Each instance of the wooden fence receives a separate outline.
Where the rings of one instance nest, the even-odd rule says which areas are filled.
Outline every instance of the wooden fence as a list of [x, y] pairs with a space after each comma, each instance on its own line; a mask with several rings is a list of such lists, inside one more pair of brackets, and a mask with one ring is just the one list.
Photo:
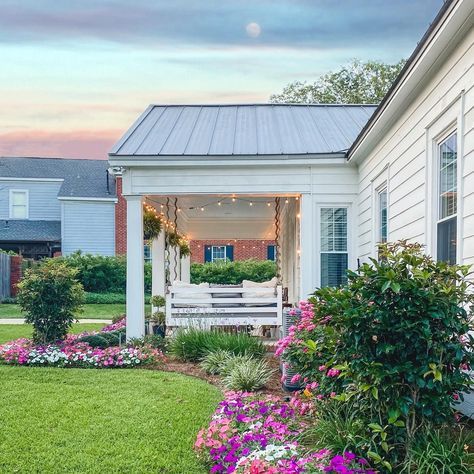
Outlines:
[[0, 301], [11, 296], [11, 257], [6, 254], [0, 253]]

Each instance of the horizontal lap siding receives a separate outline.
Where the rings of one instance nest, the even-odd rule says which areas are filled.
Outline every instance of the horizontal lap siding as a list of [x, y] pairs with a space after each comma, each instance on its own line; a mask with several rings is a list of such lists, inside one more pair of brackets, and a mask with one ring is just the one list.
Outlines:
[[474, 263], [474, 88], [474, 68], [473, 64], [474, 50], [474, 34], [472, 30], [456, 48], [445, 63], [437, 69], [436, 75], [416, 96], [401, 118], [394, 123], [359, 167], [359, 256], [363, 261], [373, 254], [375, 245], [373, 234], [373, 229], [375, 218], [373, 206], [372, 183], [385, 167], [389, 180], [389, 240], [407, 239], [426, 244], [427, 175], [426, 168], [427, 155], [426, 130], [460, 94], [464, 90], [464, 180], [464, 215], [462, 244], [465, 263]]
[[114, 202], [74, 201], [63, 201], [62, 216], [62, 254], [67, 255], [80, 249], [84, 253], [104, 255], [115, 255], [115, 227]]
[[60, 207], [60, 203], [57, 198], [58, 192], [63, 182], [43, 182], [2, 180], [0, 177], [0, 219], [9, 219], [9, 195], [11, 189], [22, 190], [28, 190], [29, 196], [29, 219], [36, 220], [60, 220], [61, 214]]

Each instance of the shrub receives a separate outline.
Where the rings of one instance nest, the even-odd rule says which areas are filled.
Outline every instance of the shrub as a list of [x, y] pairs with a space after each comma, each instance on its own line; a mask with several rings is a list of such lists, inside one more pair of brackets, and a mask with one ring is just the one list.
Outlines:
[[474, 338], [468, 334], [471, 307], [474, 300], [468, 279], [469, 269], [465, 266], [451, 266], [442, 262], [436, 262], [424, 254], [420, 245], [400, 242], [381, 246], [381, 260], [363, 264], [356, 273], [349, 272], [347, 285], [339, 289], [327, 288], [318, 290], [311, 299], [312, 305], [303, 305], [301, 317], [290, 332], [290, 336], [280, 342], [278, 352], [284, 351], [284, 358], [298, 373], [299, 378], [308, 380], [306, 394], [314, 399], [333, 397], [343, 402], [352, 401], [364, 415], [367, 427], [379, 449], [371, 454], [373, 460], [388, 469], [403, 461], [416, 433], [427, 421], [437, 426], [453, 420], [453, 400], [469, 390], [470, 378], [467, 372], [474, 364]]
[[100, 293], [86, 292], [85, 297], [84, 304], [126, 304], [126, 297], [124, 293]]
[[[104, 256], [87, 254], [83, 254], [78, 251], [66, 257], [62, 257], [54, 260], [61, 260], [77, 270], [77, 278], [82, 284], [86, 292], [93, 293], [117, 293], [124, 294], [126, 289], [126, 256]], [[145, 275], [145, 293], [151, 293], [151, 263], [147, 262], [144, 269]]]
[[275, 262], [268, 260], [259, 260], [252, 259], [242, 261], [210, 262], [202, 264], [194, 262], [191, 266], [191, 282], [197, 284], [204, 282], [216, 284], [240, 284], [244, 280], [249, 280], [257, 282], [261, 282], [271, 280], [276, 274], [276, 266]]
[[168, 348], [168, 340], [160, 335], [150, 334], [145, 336], [142, 338], [133, 338], [128, 341], [128, 344], [134, 347], [143, 347], [145, 346], [161, 350], [161, 352], [166, 352]]
[[238, 360], [232, 367], [224, 379], [224, 384], [226, 388], [238, 391], [246, 391], [250, 392], [261, 388], [268, 382], [274, 373], [265, 360], [258, 360], [247, 357], [247, 358]]
[[49, 260], [39, 266], [27, 270], [23, 279], [18, 285], [18, 302], [21, 308], [26, 314], [25, 322], [33, 324], [33, 337], [36, 342], [44, 344], [64, 339], [75, 318], [75, 313], [80, 310], [84, 296], [82, 285], [76, 280], [77, 270], [70, 267], [63, 262], [56, 260]]
[[201, 366], [206, 373], [214, 375], [220, 374], [229, 361], [233, 354], [225, 350], [217, 350], [217, 351], [206, 354], [201, 362]]
[[113, 331], [109, 332], [104, 332], [99, 335], [106, 340], [108, 344], [108, 346], [117, 346], [121, 344], [123, 342], [125, 342], [125, 336], [124, 332], [118, 331]]
[[88, 344], [92, 347], [95, 348], [99, 348], [103, 349], [108, 347], [111, 345], [115, 345], [113, 344], [109, 344], [109, 343], [108, 339], [107, 339], [101, 335], [96, 334], [98, 335], [90, 335], [84, 336], [79, 339], [80, 342], [84, 342]]
[[224, 350], [236, 355], [242, 355], [247, 354], [259, 358], [265, 354], [265, 347], [263, 343], [256, 338], [240, 333], [235, 334], [218, 331], [213, 331], [191, 328], [179, 329], [174, 337], [170, 341], [170, 353], [183, 360], [192, 361], [197, 361], [201, 360], [210, 352], [214, 352], [218, 350]]

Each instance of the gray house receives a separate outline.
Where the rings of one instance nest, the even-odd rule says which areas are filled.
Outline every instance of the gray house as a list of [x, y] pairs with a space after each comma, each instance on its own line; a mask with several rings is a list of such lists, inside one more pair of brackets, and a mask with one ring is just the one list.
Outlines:
[[114, 177], [109, 175], [107, 161], [49, 158], [5, 157], [0, 159], [0, 249], [12, 250], [26, 257], [39, 258], [53, 255], [57, 252], [67, 255], [77, 250], [87, 253], [110, 255], [115, 255], [115, 203], [117, 202]]

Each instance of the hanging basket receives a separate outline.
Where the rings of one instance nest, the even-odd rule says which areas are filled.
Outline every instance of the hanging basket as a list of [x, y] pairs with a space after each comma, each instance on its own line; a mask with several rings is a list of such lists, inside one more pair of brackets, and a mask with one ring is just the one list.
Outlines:
[[160, 218], [156, 216], [154, 212], [150, 211], [145, 211], [143, 216], [144, 238], [146, 240], [151, 240], [156, 239], [159, 235], [162, 229], [162, 222]]

